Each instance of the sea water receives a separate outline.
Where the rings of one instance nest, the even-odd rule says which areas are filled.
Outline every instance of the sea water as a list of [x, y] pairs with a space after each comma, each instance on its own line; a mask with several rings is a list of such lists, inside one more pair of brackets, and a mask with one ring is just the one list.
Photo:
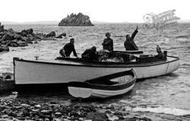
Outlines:
[[[148, 111], [158, 113], [166, 113], [176, 115], [190, 115], [190, 24], [183, 24], [185, 23], [159, 29], [151, 28], [151, 29], [143, 27], [143, 24], [138, 24], [139, 27], [139, 31], [135, 39], [136, 44], [139, 46], [140, 50], [142, 50], [146, 53], [155, 54], [156, 52], [156, 45], [160, 45], [161, 49], [168, 51], [168, 55], [177, 56], [180, 58], [180, 68], [176, 71], [171, 74], [154, 78], [143, 80], [137, 82], [134, 88], [131, 92], [116, 98], [112, 98], [103, 102], [104, 103], [123, 103], [127, 105], [132, 105], [134, 111]], [[136, 28], [137, 24], [98, 24], [91, 27], [59, 27], [56, 25], [5, 25], [5, 29], [13, 28], [13, 30], [18, 31], [25, 29], [33, 28], [35, 33], [48, 33], [54, 30], [58, 34], [65, 32], [67, 35], [67, 37], [62, 39], [41, 41], [37, 44], [32, 44], [26, 47], [10, 48], [10, 52], [2, 53], [0, 55], [0, 72], [13, 72], [12, 57], [18, 57], [26, 59], [35, 59], [35, 57], [39, 57], [39, 59], [49, 60], [51, 61], [59, 56], [59, 51], [67, 41], [68, 43], [70, 37], [75, 37], [75, 47], [78, 54], [80, 55], [84, 50], [93, 46], [96, 46], [98, 50], [102, 49], [102, 43], [106, 32], [110, 32], [112, 38], [114, 42], [114, 50], [124, 50], [124, 42], [126, 34], [131, 34], [134, 30]], [[61, 97], [57, 96], [57, 100], [63, 101], [65, 99], [62, 94]], [[45, 96], [42, 98], [46, 99], [49, 98]]]

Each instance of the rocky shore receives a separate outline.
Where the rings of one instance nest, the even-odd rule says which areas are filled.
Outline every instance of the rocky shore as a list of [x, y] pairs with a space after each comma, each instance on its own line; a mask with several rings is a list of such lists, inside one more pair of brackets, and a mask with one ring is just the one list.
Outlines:
[[164, 121], [188, 121], [190, 118], [190, 116], [177, 116], [162, 114], [157, 114], [149, 112], [133, 112], [130, 106], [126, 106], [125, 104], [120, 104], [116, 103], [110, 104], [102, 104], [90, 102], [84, 102], [79, 100], [63, 102], [49, 101], [36, 101], [20, 98], [19, 97], [15, 91], [13, 94], [5, 98], [1, 98], [0, 101], [0, 120], [3, 121], [19, 121], [23, 120], [28, 121]]
[[56, 35], [55, 31], [53, 31], [49, 33], [45, 34], [47, 33], [35, 33], [33, 29], [32, 28], [24, 30], [23, 30], [20, 32], [14, 31], [14, 30], [10, 28], [11, 29], [4, 29], [4, 25], [1, 25], [1, 22], [0, 25], [0, 52], [7, 51], [9, 51], [9, 47], [21, 47], [28, 46], [28, 44], [33, 44], [39, 42], [37, 41], [52, 39], [65, 37], [66, 35], [66, 33], [63, 33], [59, 35]]
[[71, 13], [73, 14], [68, 15], [66, 18], [62, 19], [58, 25], [59, 26], [94, 26], [90, 20], [89, 16], [85, 15], [81, 13], [75, 14]]

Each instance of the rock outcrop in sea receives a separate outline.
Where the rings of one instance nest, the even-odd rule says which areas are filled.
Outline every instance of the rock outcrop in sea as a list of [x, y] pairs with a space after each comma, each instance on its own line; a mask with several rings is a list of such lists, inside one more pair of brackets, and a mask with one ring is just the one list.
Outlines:
[[4, 30], [4, 25], [1, 25], [1, 21], [0, 23], [0, 32]]
[[33, 29], [31, 28], [25, 30], [19, 31], [21, 32], [15, 31], [11, 28], [9, 29], [5, 29], [3, 24], [2, 26], [0, 22], [0, 52], [7, 51], [9, 51], [9, 47], [24, 47], [29, 45], [27, 44], [31, 44], [36, 43], [41, 40], [46, 40], [50, 39], [61, 38], [66, 36], [66, 33], [63, 33], [57, 36], [56, 35], [55, 31], [53, 31], [47, 34], [41, 33], [34, 33]]
[[59, 26], [94, 26], [90, 20], [89, 16], [85, 15], [81, 13], [75, 14], [71, 13], [73, 14], [68, 15], [66, 18], [62, 19], [58, 25]]

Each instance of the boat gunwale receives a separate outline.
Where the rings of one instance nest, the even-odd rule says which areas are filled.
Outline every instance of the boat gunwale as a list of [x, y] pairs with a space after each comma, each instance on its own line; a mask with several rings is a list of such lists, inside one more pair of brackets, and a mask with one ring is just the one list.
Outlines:
[[[102, 84], [96, 85], [86, 82], [76, 82], [79, 84], [73, 85], [72, 84], [73, 82], [68, 83], [68, 88], [70, 87], [81, 88], [94, 89], [99, 90], [114, 91], [114, 90], [117, 91], [125, 89], [130, 87], [135, 84], [136, 80], [135, 78], [131, 79], [130, 81], [123, 84], [117, 85], [109, 85], [111, 86], [107, 85], [100, 85]], [[76, 83], [75, 81], [74, 83]]]
[[[135, 84], [136, 80], [136, 75], [134, 70], [132, 69], [130, 70], [124, 71], [112, 74], [107, 75], [93, 79], [85, 81], [86, 82], [76, 82], [78, 81], [70, 82], [68, 84], [68, 89], [69, 87], [82, 88], [87, 88], [92, 89], [105, 90], [109, 91], [118, 90], [122, 90], [130, 87]], [[109, 79], [121, 78], [119, 77], [124, 77], [126, 76], [130, 76], [133, 78], [129, 78], [125, 79], [125, 83], [117, 83], [110, 85], [111, 84], [101, 83], [97, 83], [100, 82], [104, 82], [103, 80], [105, 80], [105, 82], [109, 81], [111, 80]]]
[[77, 62], [82, 64], [63, 63], [59, 62], [61, 63], [53, 62], [43, 61], [27, 60], [15, 57], [13, 59], [13, 64], [15, 68], [15, 61], [29, 62], [32, 63], [48, 64], [55, 65], [70, 66], [74, 66], [87, 67], [96, 67], [111, 68], [123, 68], [130, 67], [128, 68], [133, 67], [143, 67], [154, 66], [161, 65], [177, 61], [179, 61], [179, 57], [172, 56], [168, 56], [166, 57], [174, 58], [173, 60], [167, 61], [163, 61], [165, 62], [161, 61], [148, 63], [136, 63], [132, 64], [131, 62], [131, 64], [121, 63], [94, 63], [90, 62], [92, 63], [88, 62], [90, 63], [85, 63], [78, 61], [70, 61], [73, 62]]

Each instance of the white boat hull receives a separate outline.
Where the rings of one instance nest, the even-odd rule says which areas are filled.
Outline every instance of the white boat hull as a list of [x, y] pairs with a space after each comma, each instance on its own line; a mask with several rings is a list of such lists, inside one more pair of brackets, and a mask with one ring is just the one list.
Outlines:
[[171, 73], [179, 68], [179, 58], [173, 57], [168, 57], [168, 61], [164, 62], [153, 63], [129, 65], [121, 64], [123, 65], [99, 65], [83, 64], [78, 62], [58, 61], [52, 62], [48, 62], [37, 60], [29, 60], [17, 59], [19, 58], [14, 59], [14, 71], [15, 83], [18, 84], [55, 84], [66, 83], [76, 81], [81, 82], [102, 76], [111, 74], [123, 71], [129, 70], [133, 68], [137, 75], [137, 79], [148, 78], [163, 75], [170, 73]]
[[130, 68], [113, 68], [97, 67], [81, 66], [77, 66], [61, 64], [44, 63], [38, 62], [40, 63], [25, 61], [15, 61], [15, 83], [18, 84], [45, 84], [58, 83], [56, 84], [62, 83], [66, 83], [76, 81], [82, 82], [88, 80], [96, 78], [102, 76], [111, 74], [116, 73], [121, 71], [130, 70]]
[[107, 90], [96, 89], [84, 88], [72, 87], [68, 87], [68, 90], [70, 94], [74, 97], [79, 98], [85, 98], [94, 97], [105, 98], [113, 96], [125, 94], [126, 93], [133, 89], [133, 88], [135, 85], [135, 83], [129, 87], [125, 89], [119, 90], [111, 90], [113, 91]]
[[153, 63], [153, 65], [145, 66], [141, 67], [137, 66], [133, 68], [137, 75], [137, 79], [149, 78], [154, 77], [155, 77], [168, 74], [173, 72], [177, 70], [178, 69], [180, 65], [179, 60], [172, 60], [174, 58], [169, 58], [170, 60], [165, 63], [158, 63], [154, 65]]

